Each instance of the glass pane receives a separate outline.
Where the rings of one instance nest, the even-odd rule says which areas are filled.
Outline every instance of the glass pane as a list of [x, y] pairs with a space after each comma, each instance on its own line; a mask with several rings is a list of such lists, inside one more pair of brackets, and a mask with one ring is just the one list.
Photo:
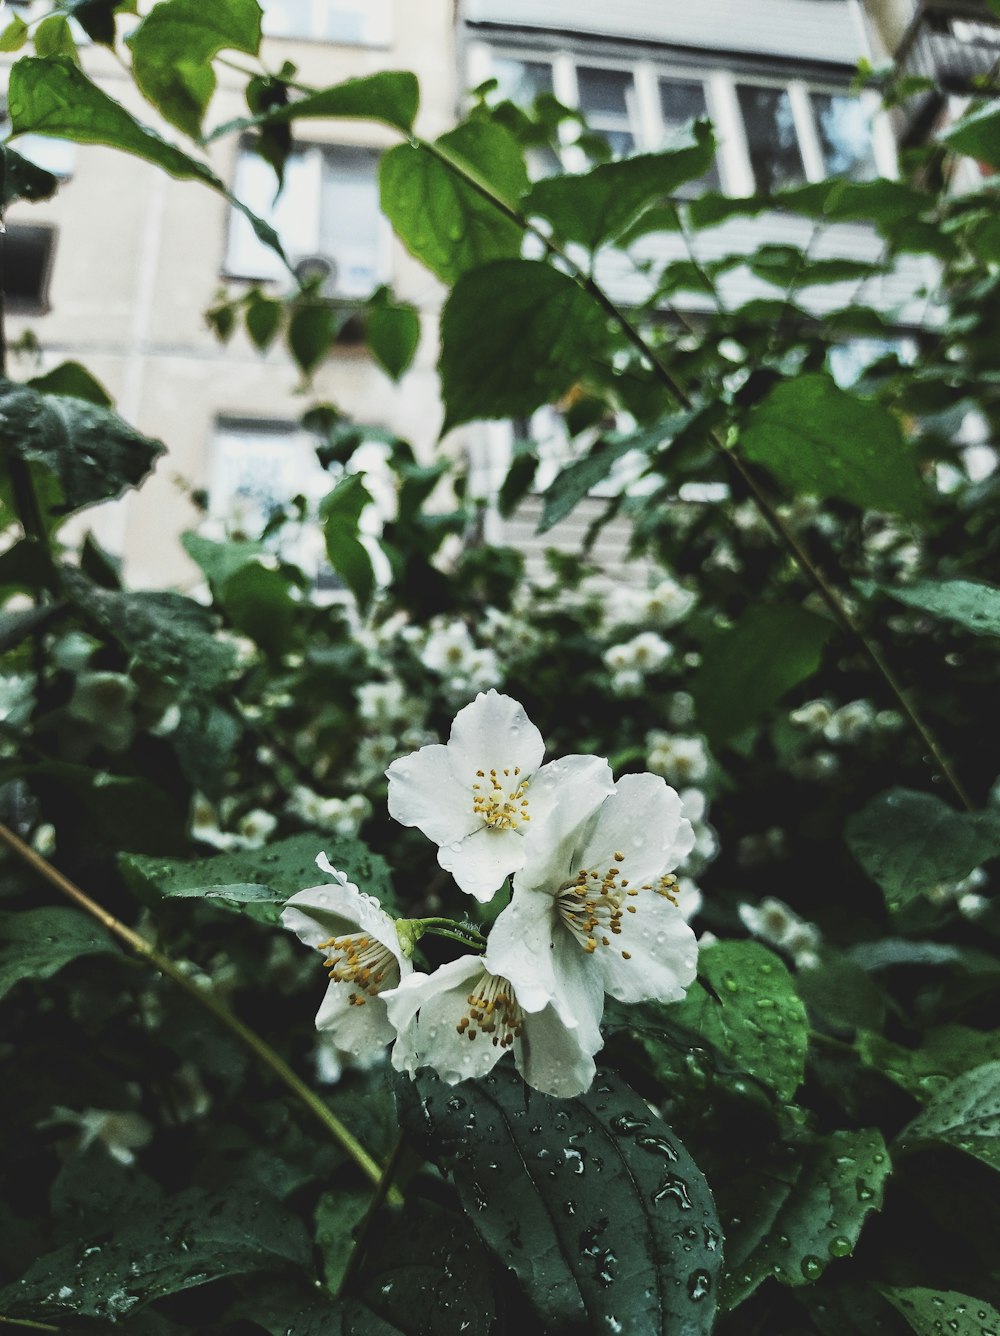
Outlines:
[[501, 98], [529, 108], [539, 94], [553, 92], [552, 67], [545, 62], [525, 61], [509, 57], [493, 56], [491, 62], [491, 75], [498, 80], [498, 93]]
[[[708, 117], [708, 109], [705, 88], [701, 82], [668, 78], [661, 78], [658, 83], [662, 117], [668, 133], [666, 147], [672, 146], [680, 131], [694, 120]], [[686, 196], [697, 194], [707, 189], [719, 190], [720, 178], [717, 164], [714, 160], [708, 171], [699, 178], [685, 184], [677, 193]]]
[[334, 42], [370, 45], [389, 45], [391, 33], [390, 13], [385, 0], [323, 0], [321, 29], [318, 35]]
[[[235, 196], [276, 229], [290, 260], [316, 250], [317, 226], [314, 181], [315, 169], [301, 151], [292, 152], [286, 161], [284, 187], [277, 199], [275, 170], [256, 154], [245, 150], [239, 156], [233, 189]], [[277, 255], [257, 238], [245, 216], [234, 209], [231, 213], [225, 268], [228, 274], [261, 279], [281, 279], [288, 273]]]
[[577, 67], [579, 107], [591, 129], [606, 139], [614, 155], [626, 156], [635, 150], [631, 111], [634, 104], [634, 88], [632, 76], [629, 72], [587, 67]]
[[744, 123], [749, 154], [757, 191], [770, 192], [785, 186], [801, 183], [805, 180], [804, 166], [798, 143], [791, 104], [787, 90], [753, 85], [737, 85], [737, 92]]
[[845, 176], [855, 180], [873, 180], [878, 174], [874, 159], [867, 115], [859, 99], [845, 94], [811, 93], [811, 97], [826, 171], [829, 175]]
[[264, 0], [263, 9], [262, 30], [266, 35], [284, 37], [312, 37], [314, 0]]
[[382, 227], [377, 184], [377, 154], [366, 149], [336, 148], [324, 152], [319, 225], [319, 250], [336, 264], [335, 288], [338, 295], [353, 297], [368, 297], [382, 278], [380, 256]]

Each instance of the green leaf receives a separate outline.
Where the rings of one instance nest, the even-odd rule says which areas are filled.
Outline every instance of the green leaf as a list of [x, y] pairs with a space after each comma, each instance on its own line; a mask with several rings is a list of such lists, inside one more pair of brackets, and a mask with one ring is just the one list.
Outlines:
[[328, 353], [337, 336], [339, 324], [336, 313], [330, 305], [325, 303], [309, 303], [298, 308], [290, 318], [286, 335], [289, 350], [305, 376], [309, 376]]
[[361, 475], [351, 474], [344, 476], [322, 502], [320, 509], [327, 556], [335, 571], [339, 574], [353, 594], [361, 610], [366, 609], [374, 593], [375, 577], [370, 555], [358, 536], [360, 513], [372, 500]]
[[[333, 866], [347, 873], [349, 879], [384, 903], [392, 904], [393, 896], [389, 868], [382, 857], [371, 852], [361, 840], [345, 836], [321, 836], [305, 833], [271, 843], [264, 849], [228, 852], [193, 860], [166, 859], [132, 855], [120, 859], [123, 875], [136, 892], [166, 897], [215, 894], [221, 906], [239, 912], [247, 912], [268, 922], [279, 921], [278, 905], [299, 890], [326, 884], [330, 879], [316, 867], [316, 855], [325, 850]], [[245, 892], [231, 893], [234, 887], [250, 888]]]
[[84, 366], [73, 360], [61, 363], [51, 370], [26, 382], [29, 388], [47, 395], [60, 395], [85, 400], [102, 408], [112, 408], [113, 401], [107, 391]]
[[384, 155], [379, 166], [381, 207], [408, 249], [444, 281], [452, 284], [462, 273], [495, 259], [516, 256], [520, 251], [523, 229], [462, 176], [463, 168], [469, 170], [507, 205], [514, 206], [529, 183], [520, 147], [506, 131], [492, 122], [467, 122], [435, 141], [436, 154], [425, 142], [400, 145]]
[[22, 979], [48, 979], [72, 960], [84, 955], [117, 954], [118, 947], [105, 929], [88, 916], [72, 908], [55, 906], [12, 912], [0, 912], [0, 997], [4, 996]]
[[[115, 14], [119, 7], [118, 0], [62, 0], [62, 8], [79, 23], [91, 40], [99, 44], [113, 47], [115, 38]], [[134, 3], [130, 8], [130, 12], [135, 12]]]
[[355, 1245], [354, 1232], [363, 1219], [371, 1203], [371, 1191], [360, 1189], [348, 1191], [339, 1189], [322, 1193], [315, 1207], [315, 1239], [320, 1252], [323, 1280], [330, 1293], [337, 1293], [350, 1257]]
[[220, 586], [217, 597], [222, 609], [234, 627], [254, 641], [268, 655], [275, 658], [286, 652], [293, 637], [302, 606], [293, 596], [293, 581], [285, 571], [268, 569], [257, 562], [246, 563]]
[[992, 813], [972, 814], [955, 811], [936, 796], [897, 787], [876, 797], [863, 809], [849, 818], [846, 829], [847, 843], [858, 862], [883, 891], [888, 908], [894, 912], [939, 885], [961, 880], [980, 864], [1000, 854], [1000, 817]]
[[180, 594], [142, 591], [132, 592], [105, 590], [93, 584], [78, 572], [64, 568], [62, 578], [67, 595], [109, 635], [165, 682], [196, 691], [209, 691], [225, 683], [232, 674], [235, 662], [235, 649], [215, 636], [216, 618], [212, 612]]
[[876, 404], [862, 400], [841, 389], [826, 374], [808, 374], [780, 383], [751, 411], [739, 441], [746, 458], [767, 468], [776, 479], [794, 492], [839, 498], [866, 509], [887, 510], [912, 518], [921, 518], [925, 509], [924, 491], [913, 455], [893, 414]]
[[715, 149], [714, 135], [708, 122], [697, 122], [694, 127], [694, 144], [655, 154], [646, 154], [600, 165], [581, 175], [558, 175], [536, 181], [524, 201], [524, 211], [529, 215], [539, 215], [551, 222], [556, 236], [563, 241], [580, 243], [592, 252], [618, 238], [648, 208], [661, 204], [683, 184], [699, 177], [711, 166]]
[[852, 281], [856, 282], [884, 273], [885, 265], [868, 261], [841, 257], [819, 258], [810, 256], [806, 250], [784, 244], [768, 244], [760, 247], [745, 261], [751, 272], [768, 282], [783, 288], [801, 289], [816, 285]]
[[357, 118], [379, 121], [407, 133], [411, 130], [419, 105], [419, 87], [415, 75], [408, 71], [380, 71], [370, 75], [349, 80], [275, 107], [257, 116], [230, 121], [209, 133], [204, 142], [255, 127], [282, 124], [302, 119]]
[[698, 984], [681, 1003], [669, 1007], [670, 1019], [698, 1034], [739, 1069], [771, 1088], [781, 1101], [791, 1099], [803, 1078], [809, 1031], [806, 1009], [798, 996], [789, 970], [775, 954], [754, 941], [730, 941], [714, 943], [699, 954], [699, 975], [709, 983], [711, 992]]
[[540, 261], [513, 259], [496, 261], [462, 275], [447, 300], [442, 317], [442, 347], [439, 364], [447, 415], [442, 433], [474, 419], [527, 416], [541, 405], [556, 399], [588, 371], [593, 361], [604, 356], [608, 337], [605, 317], [599, 305], [568, 276]]
[[950, 1081], [967, 1070], [988, 1061], [1000, 1051], [1000, 1031], [985, 1031], [958, 1024], [946, 1024], [929, 1029], [922, 1037], [919, 1047], [908, 1048], [884, 1038], [879, 1033], [863, 1032], [857, 1036], [856, 1047], [863, 1063], [880, 1071], [923, 1104], [927, 1103], [943, 1090]]
[[0, 457], [16, 456], [30, 463], [41, 464], [58, 479], [61, 495], [53, 500], [52, 513], [63, 514], [121, 495], [127, 488], [136, 486], [146, 477], [157, 457], [165, 451], [161, 443], [139, 434], [113, 412], [80, 398], [49, 394], [6, 380], [0, 380]]
[[203, 116], [217, 84], [211, 61], [222, 50], [231, 49], [256, 56], [261, 41], [261, 8], [257, 0], [215, 0], [208, 6], [201, 0], [160, 0], [125, 39], [132, 52], [132, 73], [142, 93], [168, 121], [193, 138], [199, 137]]
[[204, 899], [245, 914], [256, 921], [276, 925], [280, 920], [280, 912], [287, 897], [281, 896], [265, 885], [238, 883], [230, 885], [218, 885], [198, 887], [189, 887], [169, 892], [169, 898]]
[[555, 1100], [530, 1089], [505, 1059], [487, 1078], [450, 1087], [430, 1075], [418, 1078], [419, 1102], [400, 1110], [408, 1135], [452, 1177], [470, 1224], [504, 1264], [515, 1271], [526, 1295], [549, 1330], [575, 1323], [589, 1331], [613, 1331], [638, 1336], [652, 1332], [709, 1333], [716, 1306], [721, 1255], [719, 1223], [707, 1183], [676, 1136], [616, 1074], [600, 1071], [590, 1092], [571, 1100]]
[[[617, 461], [632, 451], [635, 447], [632, 441], [628, 437], [614, 441], [603, 438], [596, 442], [584, 457], [566, 466], [553, 480], [542, 496], [543, 508], [537, 531], [543, 534], [568, 515], [589, 493], [594, 487], [606, 478]], [[532, 471], [536, 463], [532, 460]]]
[[420, 335], [420, 318], [417, 309], [408, 303], [388, 302], [370, 307], [367, 318], [367, 338], [369, 349], [393, 381], [398, 381], [411, 364], [419, 343]]
[[274, 340], [280, 326], [284, 310], [283, 304], [279, 301], [268, 298], [259, 293], [255, 293], [247, 304], [245, 312], [245, 322], [248, 334], [256, 347], [262, 352], [266, 350]]
[[37, 57], [45, 59], [62, 56], [74, 61], [78, 59], [76, 45], [67, 18], [59, 14], [51, 14], [40, 22], [34, 32], [34, 46]]
[[1000, 1170], [1000, 1060], [993, 1060], [959, 1074], [899, 1135], [897, 1139], [899, 1151], [910, 1151], [939, 1143], [956, 1148], [980, 1160], [994, 1169]]
[[946, 1332], [951, 1336], [994, 1336], [1000, 1329], [1000, 1312], [990, 1303], [959, 1292], [918, 1287], [906, 1288], [879, 1286], [880, 1293], [900, 1312], [917, 1336], [940, 1336]]
[[20, 16], [15, 14], [7, 25], [0, 32], [0, 51], [7, 53], [21, 49], [27, 40], [28, 32], [28, 26]]
[[267, 551], [263, 543], [247, 540], [215, 541], [193, 532], [185, 532], [181, 538], [182, 546], [208, 580], [214, 594], [218, 597], [231, 577], [250, 565], [259, 565], [260, 559]]
[[904, 604], [952, 621], [977, 634], [984, 635], [1000, 635], [1000, 590], [990, 585], [962, 579], [947, 580], [924, 580], [901, 588], [872, 582], [857, 582], [867, 597], [876, 589]]
[[207, 167], [171, 144], [132, 116], [125, 108], [98, 88], [77, 66], [67, 59], [22, 58], [11, 68], [8, 95], [8, 107], [13, 134], [36, 133], [87, 144], [101, 144], [128, 152], [160, 167], [178, 179], [196, 179], [214, 189], [245, 215], [258, 238], [284, 259], [276, 231], [231, 195], [221, 180]]
[[80, 1239], [37, 1259], [19, 1281], [0, 1292], [0, 1306], [6, 1314], [59, 1320], [75, 1316], [117, 1323], [155, 1300], [225, 1277], [293, 1268], [304, 1273], [311, 1269], [311, 1245], [301, 1220], [276, 1200], [230, 1191], [212, 1196], [194, 1187], [178, 1193], [156, 1210], [145, 1207], [116, 1219], [114, 1232]]
[[33, 202], [52, 198], [60, 183], [55, 175], [37, 166], [17, 153], [5, 143], [0, 143], [0, 207], [5, 208], [19, 198]]
[[944, 142], [957, 151], [968, 155], [980, 162], [995, 167], [1000, 167], [1000, 109], [990, 100], [962, 119], [942, 136]]
[[867, 1214], [881, 1209], [884, 1183], [892, 1167], [879, 1129], [837, 1131], [802, 1144], [781, 1147], [772, 1160], [746, 1166], [727, 1188], [727, 1195], [737, 1214], [727, 1234], [727, 1263], [722, 1296], [723, 1305], [731, 1310], [746, 1298], [771, 1275], [790, 1288], [814, 1284], [833, 1260], [849, 1256], [854, 1250]]
[[701, 664], [689, 688], [696, 699], [698, 719], [711, 742], [718, 744], [741, 732], [777, 703], [792, 687], [818, 671], [824, 645], [834, 630], [830, 623], [794, 605], [752, 605], [735, 626], [712, 637], [704, 647]]

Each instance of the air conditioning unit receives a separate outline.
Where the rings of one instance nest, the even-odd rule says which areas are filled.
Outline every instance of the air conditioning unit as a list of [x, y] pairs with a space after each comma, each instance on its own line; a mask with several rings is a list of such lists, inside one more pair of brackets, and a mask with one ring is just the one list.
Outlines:
[[341, 296], [338, 279], [338, 265], [332, 257], [320, 254], [309, 254], [295, 258], [292, 267], [296, 278], [301, 285], [311, 287], [321, 296], [332, 299]]

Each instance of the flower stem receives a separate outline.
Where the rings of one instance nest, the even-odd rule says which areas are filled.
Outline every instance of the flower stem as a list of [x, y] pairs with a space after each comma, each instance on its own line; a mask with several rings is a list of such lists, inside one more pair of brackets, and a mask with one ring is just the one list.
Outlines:
[[460, 924], [452, 920], [441, 917], [432, 917], [417, 920], [421, 927], [421, 931], [426, 932], [460, 942], [481, 951], [485, 949], [486, 939], [477, 929]]
[[[256, 1055], [309, 1111], [374, 1184], [380, 1188], [383, 1177], [382, 1168], [319, 1096], [304, 1083], [278, 1053], [259, 1035], [236, 1016], [213, 992], [205, 990], [182, 970], [177, 964], [96, 902], [4, 825], [0, 822], [0, 839], [26, 864], [100, 923], [154, 969], [170, 979], [209, 1011]], [[393, 1202], [397, 1204], [403, 1200], [395, 1189], [391, 1189]]]
[[20, 1319], [12, 1318], [0, 1315], [0, 1325], [6, 1325], [38, 1331], [51, 1332], [59, 1332], [61, 1329], [59, 1327], [49, 1324], [27, 1319]]
[[393, 1179], [399, 1167], [405, 1146], [404, 1136], [400, 1131], [393, 1147], [360, 1225], [337, 1290], [338, 1299], [344, 1294], [361, 1261], [370, 1228], [382, 1205], [387, 1199], [395, 1205], [401, 1198], [397, 1190], [392, 1187]]

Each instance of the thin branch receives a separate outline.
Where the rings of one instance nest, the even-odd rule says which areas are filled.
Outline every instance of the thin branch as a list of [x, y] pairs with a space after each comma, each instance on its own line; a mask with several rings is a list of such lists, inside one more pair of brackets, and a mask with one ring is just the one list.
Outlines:
[[361, 1262], [371, 1227], [379, 1211], [387, 1199], [392, 1201], [393, 1182], [401, 1161], [405, 1147], [405, 1139], [400, 1131], [360, 1225], [337, 1290], [337, 1298], [344, 1295]]
[[[201, 987], [173, 961], [95, 901], [4, 825], [0, 822], [0, 839], [12, 852], [37, 873], [99, 922], [150, 966], [169, 978], [210, 1012], [248, 1047], [262, 1063], [268, 1067], [314, 1117], [377, 1187], [383, 1182], [383, 1169], [328, 1107], [295, 1073], [279, 1054], [260, 1036], [232, 1013], [214, 993]], [[397, 1194], [392, 1198], [397, 1204], [402, 1198]]]
[[[747, 464], [714, 432], [709, 435], [712, 445], [723, 454], [743, 481], [766, 522], [813, 585], [839, 625], [859, 642], [930, 754], [931, 759], [966, 810], [974, 809], [970, 798], [930, 730], [917, 713], [879, 648], [869, 639], [844, 602], [778, 512]], [[557, 260], [617, 325], [667, 391], [689, 412], [696, 406], [688, 390], [663, 363], [631, 319], [575, 261], [520, 212], [498, 197], [489, 183], [475, 169], [440, 146], [415, 137], [410, 142], [430, 153], [528, 234], [538, 239], [551, 259]]]

